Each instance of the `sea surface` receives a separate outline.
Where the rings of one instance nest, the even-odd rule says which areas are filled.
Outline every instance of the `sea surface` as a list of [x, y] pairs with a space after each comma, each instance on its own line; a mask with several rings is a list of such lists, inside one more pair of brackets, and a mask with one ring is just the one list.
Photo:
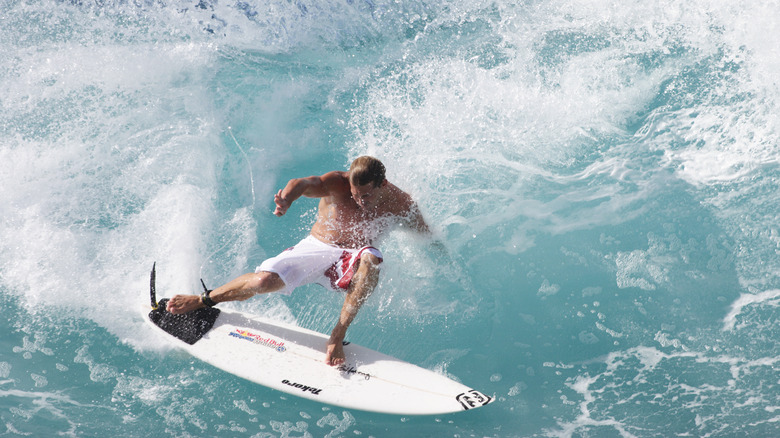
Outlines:
[[[368, 0], [0, 0], [0, 409], [0, 436], [86, 437], [780, 437], [780, 44], [780, 3], [776, 0], [726, 2], [719, 0], [449, 0], [439, 1]], [[144, 323], [151, 266], [156, 261], [160, 296], [221, 285], [303, 238], [314, 221], [317, 200], [300, 199], [283, 218], [273, 216], [273, 194], [290, 179], [345, 169], [353, 158], [366, 153], [385, 161], [389, 180], [412, 195], [447, 251], [399, 228], [378, 243], [386, 256], [380, 284], [349, 330], [349, 340], [446, 375], [497, 398], [490, 406], [453, 415], [398, 417], [325, 406], [249, 383], [173, 349]], [[342, 297], [309, 285], [289, 296], [269, 295], [226, 306], [328, 332], [334, 324]]]

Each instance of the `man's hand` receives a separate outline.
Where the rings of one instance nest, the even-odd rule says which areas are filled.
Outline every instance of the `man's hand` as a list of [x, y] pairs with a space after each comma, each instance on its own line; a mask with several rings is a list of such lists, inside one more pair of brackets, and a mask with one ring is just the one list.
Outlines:
[[335, 339], [331, 337], [326, 346], [326, 356], [325, 363], [331, 366], [336, 366], [341, 365], [345, 363], [345, 355], [343, 347], [343, 339]]
[[276, 207], [274, 211], [274, 215], [281, 216], [285, 214], [289, 207], [290, 207], [291, 203], [286, 200], [286, 199], [282, 197], [282, 190], [280, 189], [277, 194], [274, 195], [274, 200]]

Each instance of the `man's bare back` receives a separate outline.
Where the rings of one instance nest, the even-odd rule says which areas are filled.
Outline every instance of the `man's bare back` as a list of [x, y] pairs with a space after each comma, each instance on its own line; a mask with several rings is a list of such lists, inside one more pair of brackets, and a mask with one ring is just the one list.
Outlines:
[[[370, 245], [385, 231], [393, 225], [405, 225], [421, 233], [430, 234], [429, 229], [412, 198], [406, 193], [387, 181], [384, 176], [384, 166], [377, 160], [371, 157], [362, 157], [354, 161], [349, 171], [332, 171], [320, 176], [292, 179], [274, 197], [276, 216], [283, 216], [293, 202], [301, 197], [320, 198], [317, 219], [309, 234], [322, 242], [344, 248], [359, 248]], [[342, 342], [349, 326], [362, 305], [374, 289], [378, 281], [380, 259], [366, 252], [360, 258], [356, 272], [349, 287], [337, 322], [326, 346], [326, 364], [337, 365], [343, 363], [345, 358]], [[173, 313], [183, 313], [206, 306], [213, 306], [220, 302], [247, 299], [257, 294], [277, 291], [285, 287], [284, 281], [274, 272], [261, 271], [257, 273], [243, 275], [203, 296], [191, 295], [176, 295], [169, 301], [167, 310]], [[366, 173], [366, 163], [374, 169]]]

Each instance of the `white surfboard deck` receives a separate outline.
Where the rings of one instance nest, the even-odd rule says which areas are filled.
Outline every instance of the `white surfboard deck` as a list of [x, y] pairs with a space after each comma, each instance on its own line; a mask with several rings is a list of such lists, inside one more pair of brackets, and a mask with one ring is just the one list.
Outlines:
[[222, 309], [213, 326], [200, 340], [191, 345], [172, 336], [156, 325], [147, 317], [146, 321], [159, 330], [168, 340], [197, 358], [225, 371], [253, 382], [282, 392], [328, 404], [351, 409], [399, 415], [430, 415], [451, 413], [476, 408], [492, 402], [493, 398], [437, 373], [352, 343], [345, 345], [346, 364], [335, 367], [325, 364], [325, 348], [328, 336], [308, 329], [236, 311]]

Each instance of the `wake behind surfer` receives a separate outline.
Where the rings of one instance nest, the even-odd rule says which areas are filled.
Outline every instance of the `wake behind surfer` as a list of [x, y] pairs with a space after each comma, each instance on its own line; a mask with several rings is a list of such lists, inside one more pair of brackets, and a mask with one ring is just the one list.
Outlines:
[[320, 199], [316, 221], [307, 237], [296, 245], [265, 261], [252, 273], [245, 274], [208, 293], [201, 295], [176, 295], [168, 301], [167, 310], [175, 315], [222, 302], [248, 299], [257, 294], [273, 292], [291, 293], [293, 289], [304, 284], [317, 283], [331, 289], [345, 291], [344, 303], [326, 346], [326, 364], [339, 365], [345, 362], [343, 343], [347, 330], [363, 304], [377, 285], [382, 253], [371, 245], [389, 227], [400, 224], [427, 235], [431, 233], [412, 197], [385, 179], [385, 166], [377, 158], [362, 156], [353, 161], [348, 171], [332, 171], [319, 176], [292, 179], [274, 197], [276, 216], [283, 216], [293, 202], [302, 196]]

